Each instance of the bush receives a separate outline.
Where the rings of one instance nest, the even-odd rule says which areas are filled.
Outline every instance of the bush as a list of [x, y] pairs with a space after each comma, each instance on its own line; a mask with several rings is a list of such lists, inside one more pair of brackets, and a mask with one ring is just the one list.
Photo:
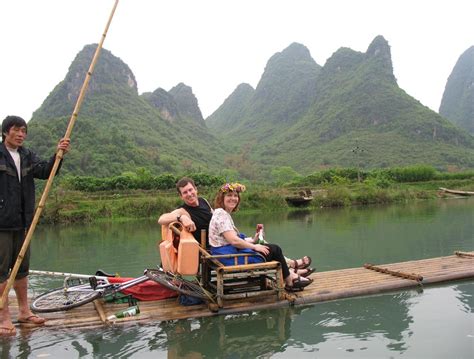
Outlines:
[[[123, 190], [167, 190], [174, 189], [176, 183], [180, 177], [175, 176], [171, 174], [164, 174], [156, 176], [152, 175], [148, 169], [139, 168], [136, 172], [127, 172], [117, 176], [101, 178], [86, 176], [73, 176], [65, 177], [62, 181], [63, 186], [69, 189], [74, 190], [88, 192]], [[198, 187], [210, 187], [220, 185], [226, 181], [222, 176], [218, 176], [202, 173], [195, 173], [186, 176], [193, 178]]]
[[436, 175], [436, 170], [430, 166], [421, 165], [417, 166], [413, 166], [401, 168], [396, 168], [388, 169], [387, 172], [388, 175], [393, 181], [402, 183], [403, 182], [414, 182], [429, 181], [434, 179]]
[[380, 171], [376, 170], [378, 171], [372, 171], [367, 177], [364, 182], [367, 185], [371, 187], [384, 188], [388, 188], [393, 182], [390, 177], [386, 171]]
[[447, 172], [438, 172], [436, 175], [436, 179], [439, 180], [452, 180], [457, 179], [455, 180], [469, 179], [474, 178], [474, 171], [466, 171], [464, 172], [449, 173]]
[[290, 184], [293, 186], [309, 186], [323, 184], [346, 184], [352, 182], [358, 181], [359, 175], [362, 180], [367, 176], [367, 173], [359, 170], [355, 168], [332, 168], [334, 169], [325, 170], [320, 172], [316, 172], [300, 179], [296, 179]]

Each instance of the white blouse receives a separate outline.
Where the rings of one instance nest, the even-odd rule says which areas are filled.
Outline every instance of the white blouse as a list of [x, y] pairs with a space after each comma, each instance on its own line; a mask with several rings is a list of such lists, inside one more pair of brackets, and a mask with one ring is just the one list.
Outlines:
[[235, 231], [236, 235], [239, 235], [236, 229], [232, 218], [230, 214], [221, 208], [215, 209], [209, 225], [209, 244], [213, 247], [219, 247], [231, 244], [224, 238], [223, 233], [227, 231]]

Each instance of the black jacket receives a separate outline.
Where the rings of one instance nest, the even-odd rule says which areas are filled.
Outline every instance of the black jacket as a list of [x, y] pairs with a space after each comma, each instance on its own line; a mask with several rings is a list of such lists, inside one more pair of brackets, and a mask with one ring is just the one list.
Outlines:
[[35, 206], [35, 189], [34, 178], [44, 179], [48, 178], [54, 163], [55, 155], [48, 161], [43, 161], [33, 152], [23, 147], [18, 148], [21, 160], [21, 182], [19, 181], [15, 164], [10, 154], [3, 143], [0, 143], [0, 230], [13, 230], [27, 228], [31, 223], [33, 218]]

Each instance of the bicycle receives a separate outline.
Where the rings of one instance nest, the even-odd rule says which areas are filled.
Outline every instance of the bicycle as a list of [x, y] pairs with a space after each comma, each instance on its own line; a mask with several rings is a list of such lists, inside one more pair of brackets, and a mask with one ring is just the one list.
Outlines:
[[166, 272], [161, 269], [146, 269], [143, 276], [126, 281], [122, 283], [110, 283], [107, 277], [95, 276], [89, 277], [88, 283], [69, 286], [69, 281], [65, 279], [65, 283], [63, 287], [54, 289], [41, 294], [32, 301], [31, 308], [34, 312], [44, 313], [49, 312], [63, 311], [75, 308], [91, 302], [97, 299], [112, 296], [114, 296], [121, 291], [144, 282], [148, 280], [152, 280], [162, 285], [179, 293], [201, 299], [207, 301], [213, 301], [212, 295], [199, 285], [176, 274]]

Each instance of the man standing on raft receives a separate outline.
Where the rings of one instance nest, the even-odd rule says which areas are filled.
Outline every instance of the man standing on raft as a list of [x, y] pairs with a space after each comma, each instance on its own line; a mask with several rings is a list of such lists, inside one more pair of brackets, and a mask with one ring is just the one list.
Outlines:
[[[17, 116], [7, 116], [2, 123], [2, 142], [0, 146], [0, 295], [5, 290], [10, 270], [13, 268], [24, 241], [27, 230], [33, 219], [35, 204], [35, 191], [34, 178], [47, 179], [52, 169], [56, 155], [53, 155], [49, 161], [43, 161], [32, 151], [22, 146], [27, 134], [27, 125], [25, 120]], [[45, 319], [33, 314], [29, 308], [27, 295], [30, 249], [28, 249], [25, 255], [14, 282], [13, 287], [17, 297], [19, 309], [18, 322], [28, 326], [44, 325]], [[7, 300], [0, 311], [0, 335], [14, 335], [16, 331], [11, 318]], [[61, 139], [57, 146], [57, 151], [61, 150], [65, 153], [69, 151], [70, 139]]]

